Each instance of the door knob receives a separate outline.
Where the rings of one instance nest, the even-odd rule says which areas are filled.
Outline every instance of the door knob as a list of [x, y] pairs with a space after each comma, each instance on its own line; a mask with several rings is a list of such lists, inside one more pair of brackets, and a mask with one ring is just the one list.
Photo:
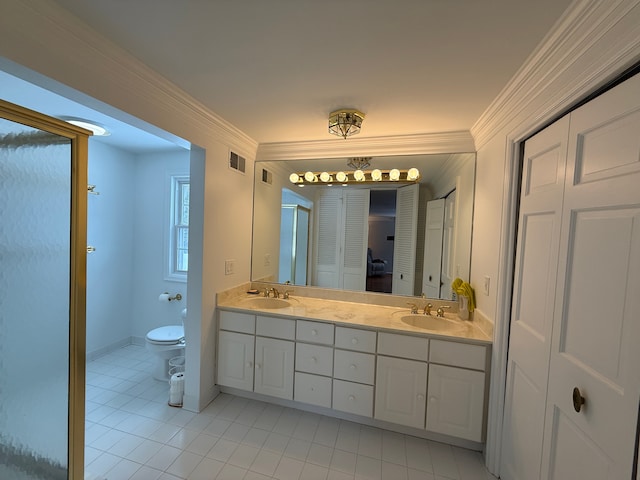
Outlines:
[[577, 412], [581, 412], [582, 405], [584, 405], [586, 401], [585, 397], [583, 397], [579, 388], [578, 387], [574, 387], [572, 397], [574, 410]]

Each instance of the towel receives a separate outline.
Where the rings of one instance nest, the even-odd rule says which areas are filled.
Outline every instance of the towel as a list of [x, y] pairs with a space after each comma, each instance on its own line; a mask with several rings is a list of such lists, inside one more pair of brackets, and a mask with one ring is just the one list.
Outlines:
[[475, 308], [475, 296], [473, 288], [471, 287], [469, 283], [459, 278], [455, 278], [451, 285], [452, 290], [458, 295], [465, 295], [468, 299], [468, 306], [469, 312], [473, 312]]

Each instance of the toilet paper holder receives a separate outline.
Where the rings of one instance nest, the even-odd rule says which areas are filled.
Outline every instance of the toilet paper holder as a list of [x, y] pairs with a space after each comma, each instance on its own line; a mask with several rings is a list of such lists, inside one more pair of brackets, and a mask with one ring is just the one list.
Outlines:
[[176, 293], [173, 297], [167, 292], [163, 292], [158, 298], [160, 302], [166, 301], [170, 302], [174, 300], [178, 301], [182, 300], [182, 296], [180, 293]]

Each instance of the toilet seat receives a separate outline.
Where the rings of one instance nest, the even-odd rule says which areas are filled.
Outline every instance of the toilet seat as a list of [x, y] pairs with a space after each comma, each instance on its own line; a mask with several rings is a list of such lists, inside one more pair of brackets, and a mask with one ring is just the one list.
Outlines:
[[184, 328], [180, 325], [169, 325], [171, 326], [160, 327], [152, 330], [147, 333], [146, 338], [148, 342], [159, 345], [174, 345], [184, 343]]

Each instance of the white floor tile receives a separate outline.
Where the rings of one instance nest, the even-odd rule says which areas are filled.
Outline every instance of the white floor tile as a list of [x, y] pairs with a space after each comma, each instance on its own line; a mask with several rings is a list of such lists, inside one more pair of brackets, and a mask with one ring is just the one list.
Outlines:
[[168, 406], [168, 384], [151, 378], [153, 363], [144, 347], [132, 345], [118, 350], [87, 364], [85, 472], [113, 480], [203, 480], [224, 479], [265, 480], [271, 478], [279, 480], [380, 480], [496, 480], [486, 471], [481, 453], [320, 415], [222, 393], [199, 414]]

